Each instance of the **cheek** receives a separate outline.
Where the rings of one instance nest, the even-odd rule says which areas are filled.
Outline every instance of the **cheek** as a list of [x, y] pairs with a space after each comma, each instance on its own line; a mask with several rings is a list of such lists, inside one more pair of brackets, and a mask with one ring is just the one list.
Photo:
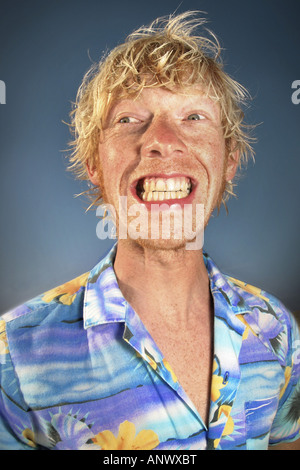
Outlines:
[[110, 154], [107, 149], [105, 144], [99, 144], [98, 151], [98, 173], [99, 185], [102, 195], [104, 202], [111, 203], [109, 195], [111, 195], [112, 189], [115, 186], [113, 168], [115, 167], [112, 163], [112, 158]]
[[[122, 152], [116, 146], [112, 144], [111, 140], [107, 140], [103, 143], [100, 143], [98, 148], [99, 162], [103, 176], [105, 182], [110, 181], [114, 178], [118, 168], [120, 167], [122, 156]], [[111, 141], [111, 146], [110, 144]]]
[[205, 173], [204, 177], [207, 185], [206, 190], [205, 204], [207, 213], [206, 216], [208, 218], [213, 210], [218, 205], [224, 191], [226, 182], [225, 183], [226, 155], [225, 142], [218, 136], [214, 135], [204, 143], [202, 149], [198, 154], [198, 159]]
[[105, 196], [105, 201], [114, 204], [120, 192], [122, 196], [122, 181], [127, 170], [128, 164], [124, 150], [124, 144], [122, 150], [117, 147], [104, 144], [99, 144], [99, 176], [100, 186], [103, 196]]
[[226, 157], [226, 149], [224, 137], [219, 135], [219, 136], [215, 138], [216, 139], [211, 142], [210, 149], [211, 147], [212, 165], [214, 170], [219, 177], [223, 177], [224, 170]]
[[217, 138], [215, 140], [211, 139], [211, 140], [202, 144], [198, 144], [197, 159], [205, 171], [208, 179], [210, 183], [215, 182], [217, 183], [223, 180], [225, 169], [225, 144], [221, 141], [220, 143]]

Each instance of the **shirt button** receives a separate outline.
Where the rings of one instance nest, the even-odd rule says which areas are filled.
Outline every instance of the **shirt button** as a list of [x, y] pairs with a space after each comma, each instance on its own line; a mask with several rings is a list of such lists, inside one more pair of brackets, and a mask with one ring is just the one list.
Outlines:
[[226, 371], [224, 375], [222, 384], [224, 385], [227, 384], [227, 383], [229, 379], [229, 371]]

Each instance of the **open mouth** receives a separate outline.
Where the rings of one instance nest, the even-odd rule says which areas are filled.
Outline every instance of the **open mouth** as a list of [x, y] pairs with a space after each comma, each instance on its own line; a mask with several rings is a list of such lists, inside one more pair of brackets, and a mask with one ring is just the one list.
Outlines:
[[156, 177], [152, 176], [150, 177], [146, 177], [138, 180], [136, 187], [136, 193], [139, 198], [143, 201], [151, 202], [152, 201], [161, 201], [181, 199], [188, 197], [192, 190], [193, 186], [192, 182], [190, 178], [185, 176], [165, 177]]

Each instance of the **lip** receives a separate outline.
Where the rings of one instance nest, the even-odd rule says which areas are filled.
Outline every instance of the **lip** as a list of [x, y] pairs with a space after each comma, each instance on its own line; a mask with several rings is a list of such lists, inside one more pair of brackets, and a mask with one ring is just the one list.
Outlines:
[[[135, 180], [130, 186], [130, 191], [136, 201], [147, 208], [147, 210], [158, 210], [162, 211], [171, 208], [171, 206], [179, 206], [183, 208], [185, 204], [191, 204], [195, 196], [195, 190], [198, 183], [195, 179], [190, 176], [186, 174], [180, 173], [174, 173], [170, 174], [162, 173], [156, 173], [154, 174], [150, 174], [144, 175]], [[189, 178], [192, 184], [192, 190], [188, 196], [184, 198], [180, 199], [171, 199], [160, 201], [143, 201], [137, 196], [136, 187], [139, 180], [147, 178], [152, 178], [167, 178], [184, 177]]]

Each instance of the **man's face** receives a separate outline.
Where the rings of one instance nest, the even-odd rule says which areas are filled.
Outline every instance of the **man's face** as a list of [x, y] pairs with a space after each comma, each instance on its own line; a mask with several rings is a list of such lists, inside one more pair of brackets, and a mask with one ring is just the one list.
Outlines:
[[[126, 196], [128, 208], [134, 204], [150, 213], [155, 204], [163, 204], [172, 209], [183, 208], [185, 204], [191, 204], [196, 215], [196, 204], [204, 204], [204, 221], [206, 225], [223, 192], [226, 181], [233, 178], [236, 168], [236, 161], [227, 160], [225, 145], [221, 121], [219, 104], [205, 95], [199, 84], [187, 90], [170, 91], [164, 88], [145, 88], [137, 98], [130, 98], [117, 101], [110, 110], [99, 146], [99, 166], [94, 169], [89, 169], [90, 177], [93, 183], [101, 186], [104, 201], [114, 206], [118, 219], [119, 211], [119, 196]], [[145, 240], [141, 244], [159, 248], [175, 248], [184, 245], [172, 237], [168, 240]], [[149, 216], [149, 235], [152, 221]], [[195, 215], [192, 228], [196, 228]]]

